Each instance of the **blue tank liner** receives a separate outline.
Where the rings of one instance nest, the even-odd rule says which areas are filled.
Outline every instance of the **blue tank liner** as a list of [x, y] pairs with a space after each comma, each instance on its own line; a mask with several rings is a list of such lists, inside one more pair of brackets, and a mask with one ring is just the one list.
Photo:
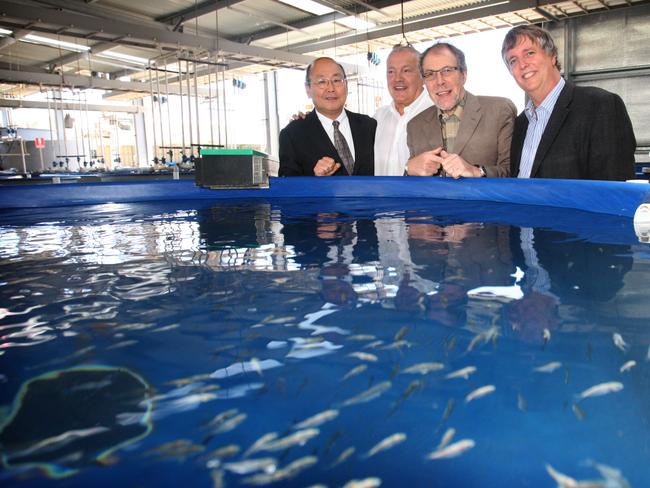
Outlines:
[[590, 212], [632, 217], [640, 204], [650, 201], [650, 185], [641, 183], [607, 182], [574, 180], [510, 179], [464, 179], [397, 177], [293, 177], [289, 178], [271, 178], [269, 189], [251, 189], [213, 190], [199, 187], [191, 180], [79, 183], [43, 185], [21, 185], [0, 187], [0, 209], [45, 207], [50, 208], [78, 205], [206, 199], [213, 200], [225, 199], [284, 198], [340, 198], [344, 197], [381, 198], [423, 198], [450, 199], [460, 201], [482, 201], [578, 209]]

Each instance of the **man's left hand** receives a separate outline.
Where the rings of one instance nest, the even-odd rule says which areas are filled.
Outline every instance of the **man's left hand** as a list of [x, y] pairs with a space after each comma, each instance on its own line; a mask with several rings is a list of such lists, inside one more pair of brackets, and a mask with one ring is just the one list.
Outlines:
[[457, 154], [449, 154], [445, 151], [441, 151], [441, 157], [444, 158], [441, 164], [447, 175], [457, 179], [463, 177], [480, 177], [481, 173], [479, 168], [469, 163]]

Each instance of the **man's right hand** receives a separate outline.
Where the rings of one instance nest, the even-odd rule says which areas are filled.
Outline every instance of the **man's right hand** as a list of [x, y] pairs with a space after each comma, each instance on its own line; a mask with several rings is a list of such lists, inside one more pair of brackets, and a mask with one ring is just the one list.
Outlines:
[[410, 159], [407, 164], [409, 176], [432, 176], [438, 174], [441, 168], [441, 164], [443, 160], [440, 153], [444, 150], [441, 146], [436, 149], [422, 153]]
[[314, 172], [315, 176], [330, 176], [334, 174], [341, 167], [341, 163], [335, 162], [335, 160], [329, 157], [324, 157], [319, 159], [314, 167]]
[[294, 120], [305, 119], [307, 115], [310, 112], [304, 113], [300, 111], [299, 112], [292, 115], [292, 120]]

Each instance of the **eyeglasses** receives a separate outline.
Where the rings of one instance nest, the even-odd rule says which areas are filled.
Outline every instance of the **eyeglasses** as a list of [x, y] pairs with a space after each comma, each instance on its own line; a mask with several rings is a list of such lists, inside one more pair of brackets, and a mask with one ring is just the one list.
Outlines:
[[436, 78], [436, 74], [440, 74], [443, 78], [447, 78], [460, 69], [458, 66], [450, 67], [451, 66], [446, 66], [438, 70], [427, 70], [423, 72], [423, 78], [428, 81]]
[[343, 86], [346, 81], [346, 78], [339, 78], [327, 79], [321, 78], [323, 79], [319, 79], [312, 81], [310, 81], [310, 85], [315, 85], [318, 89], [323, 89], [327, 88], [330, 82], [333, 88], [339, 88]]

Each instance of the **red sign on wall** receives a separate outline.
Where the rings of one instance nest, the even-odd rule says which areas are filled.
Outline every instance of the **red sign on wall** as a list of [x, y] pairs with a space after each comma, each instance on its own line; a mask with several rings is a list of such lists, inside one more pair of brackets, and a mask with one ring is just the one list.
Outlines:
[[35, 141], [35, 147], [38, 149], [44, 149], [45, 147], [45, 140], [44, 138], [40, 138], [36, 137], [34, 143]]

